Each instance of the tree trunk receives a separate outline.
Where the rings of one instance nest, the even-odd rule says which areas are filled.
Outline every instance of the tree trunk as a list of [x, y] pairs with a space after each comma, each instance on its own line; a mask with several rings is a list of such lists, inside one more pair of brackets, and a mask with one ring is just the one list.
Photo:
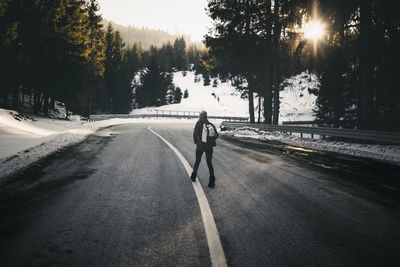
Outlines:
[[37, 89], [35, 89], [34, 91], [34, 95], [33, 99], [34, 97], [33, 106], [34, 114], [38, 115], [40, 108], [40, 97], [39, 93]]
[[260, 124], [261, 120], [261, 97], [259, 93], [258, 96], [258, 119], [257, 123]]
[[56, 106], [55, 108], [55, 99], [53, 98], [51, 98], [50, 105], [50, 109], [55, 110]]
[[86, 117], [89, 119], [92, 112], [92, 100], [93, 102], [92, 97], [93, 96], [89, 95], [87, 103], [87, 112]]
[[280, 20], [280, 5], [281, 5], [280, 1], [275, 1], [274, 12], [274, 20], [273, 39], [272, 43], [273, 59], [273, 76], [274, 90], [273, 99], [274, 103], [273, 114], [273, 124], [278, 126], [279, 120], [279, 110], [280, 102], [279, 98], [281, 78], [280, 67], [280, 40], [282, 28], [282, 24]]
[[272, 6], [272, 0], [266, 0], [265, 3], [265, 28], [266, 32], [265, 39], [265, 46], [267, 58], [266, 63], [265, 70], [266, 84], [264, 90], [264, 100], [263, 104], [264, 108], [264, 124], [272, 124], [272, 87], [273, 83], [272, 68], [271, 64], [272, 60], [272, 29], [273, 21], [271, 8]]
[[25, 106], [25, 100], [24, 89], [21, 89], [20, 93], [21, 99], [21, 105], [23, 109]]
[[278, 71], [279, 71], [277, 66], [275, 69], [275, 77], [273, 99], [273, 123], [274, 125], [278, 125], [279, 123], [279, 117], [280, 101], [279, 96], [280, 98], [280, 79]]
[[254, 93], [253, 84], [251, 80], [251, 79], [250, 75], [247, 79], [248, 85], [248, 91], [249, 105], [249, 109], [250, 123], [254, 124], [255, 123], [254, 108]]
[[255, 123], [254, 108], [254, 94], [253, 89], [249, 88], [249, 109], [250, 119], [250, 123], [254, 124]]
[[279, 51], [279, 47], [273, 50], [277, 51], [275, 53], [274, 61], [273, 78], [274, 83], [273, 86], [273, 122], [274, 126], [279, 124], [279, 120], [280, 100], [280, 88], [281, 78], [280, 67], [279, 60], [280, 62]]
[[264, 93], [264, 123], [267, 124], [271, 124], [272, 122], [272, 77], [271, 68], [269, 67], [267, 67], [266, 72], [266, 85]]
[[19, 108], [19, 90], [17, 87], [14, 91], [13, 96], [13, 106], [12, 108], [16, 110], [20, 109]]
[[49, 97], [47, 91], [48, 90], [45, 90], [43, 96], [43, 112], [46, 116], [48, 114], [49, 108]]
[[265, 91], [264, 100], [264, 123], [267, 124], [271, 124], [272, 122], [272, 94], [271, 90], [266, 89], [268, 90]]
[[372, 22], [372, 0], [364, 0], [360, 2], [360, 34], [361, 46], [360, 67], [361, 73], [360, 77], [361, 81], [361, 87], [359, 93], [359, 100], [358, 107], [359, 115], [358, 119], [360, 128], [364, 129], [368, 129], [370, 125], [371, 118], [370, 117], [370, 112], [372, 103], [372, 92], [371, 88], [372, 66], [370, 56], [370, 41]]
[[[250, 123], [254, 124], [255, 123], [254, 110], [254, 91], [252, 79], [251, 74], [248, 73], [246, 78], [248, 83], [248, 89], [249, 107]], [[247, 38], [249, 37], [250, 33], [251, 14], [250, 9], [250, 0], [246, 0], [246, 23], [245, 34]], [[247, 66], [249, 69], [249, 66], [250, 62], [247, 62]], [[252, 49], [249, 47], [245, 48], [248, 49]]]

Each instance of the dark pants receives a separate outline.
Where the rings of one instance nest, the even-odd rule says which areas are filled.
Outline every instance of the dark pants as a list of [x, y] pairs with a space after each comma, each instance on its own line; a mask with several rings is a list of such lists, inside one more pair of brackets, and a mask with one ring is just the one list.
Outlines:
[[210, 176], [210, 177], [214, 177], [214, 169], [212, 163], [213, 147], [205, 144], [198, 144], [196, 150], [196, 160], [195, 162], [193, 171], [194, 175], [197, 175], [197, 173], [203, 152], [205, 152], [206, 156], [207, 165], [209, 170]]

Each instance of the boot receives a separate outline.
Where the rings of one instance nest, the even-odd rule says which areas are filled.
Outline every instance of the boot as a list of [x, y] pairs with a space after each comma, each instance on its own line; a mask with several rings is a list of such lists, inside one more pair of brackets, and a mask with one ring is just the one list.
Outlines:
[[209, 178], [209, 182], [208, 187], [213, 188], [215, 187], [215, 176], [210, 176]]
[[192, 172], [191, 177], [191, 179], [194, 183], [196, 180], [196, 174]]

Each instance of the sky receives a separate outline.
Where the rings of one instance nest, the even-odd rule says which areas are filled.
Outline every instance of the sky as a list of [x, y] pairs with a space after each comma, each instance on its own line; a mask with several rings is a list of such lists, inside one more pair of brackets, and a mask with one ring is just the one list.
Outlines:
[[207, 0], [99, 0], [100, 8], [100, 12], [106, 20], [111, 20], [118, 24], [127, 26], [130, 25], [138, 27], [146, 27], [152, 29], [160, 29], [168, 32], [172, 34], [186, 34], [190, 35], [193, 41], [201, 41], [207, 32], [207, 28], [212, 24], [206, 13], [205, 8], [207, 5]]

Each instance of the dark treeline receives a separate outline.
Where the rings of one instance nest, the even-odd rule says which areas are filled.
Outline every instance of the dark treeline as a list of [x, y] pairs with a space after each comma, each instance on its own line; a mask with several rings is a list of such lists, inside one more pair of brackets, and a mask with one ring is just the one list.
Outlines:
[[[119, 31], [123, 39], [127, 45], [132, 45], [138, 42], [143, 49], [148, 50], [152, 46], [160, 47], [164, 44], [168, 42], [173, 43], [175, 39], [179, 38], [180, 36], [173, 34], [160, 30], [150, 29], [143, 27], [128, 26], [120, 25], [116, 23], [105, 20], [103, 20], [103, 24], [107, 25], [111, 23], [115, 30]], [[195, 45], [201, 48], [205, 48], [202, 43], [196, 42], [191, 41], [190, 36], [184, 35], [183, 37], [188, 45]]]
[[340, 120], [349, 121], [356, 121], [355, 125], [362, 128], [373, 129], [400, 130], [400, 87], [397, 80], [400, 74], [398, 66], [400, 59], [400, 11], [400, 2], [396, 0], [371, 0], [343, 1], [320, 1], [320, 16], [323, 17], [329, 31], [326, 41], [322, 43], [318, 51], [318, 58], [311, 63], [321, 77], [321, 86], [318, 96], [316, 115], [321, 119], [330, 121], [338, 126]]
[[[301, 0], [237, 0], [233, 1], [221, 0], [209, 0], [207, 11], [215, 25], [206, 37], [205, 43], [208, 49], [207, 69], [212, 75], [230, 79], [248, 96], [251, 122], [255, 122], [253, 96], [256, 92], [262, 99], [262, 110], [266, 123], [278, 124], [279, 112], [279, 93], [283, 79], [305, 69], [313, 69], [320, 79], [321, 87], [316, 93], [318, 97], [315, 113], [318, 119], [335, 126], [356, 127], [366, 129], [400, 129], [400, 91], [396, 78], [400, 75], [397, 65], [400, 59], [400, 14], [400, 2], [396, 0], [337, 0], [333, 1]], [[325, 36], [314, 44], [314, 40], [306, 40], [301, 29], [305, 22], [318, 19], [325, 24], [326, 32]]]
[[[384, 129], [391, 130], [400, 128], [400, 90], [396, 79], [400, 75], [397, 65], [400, 60], [400, 37], [399, 0], [338, 0], [332, 1], [294, 0], [209, 0], [207, 12], [214, 21], [214, 27], [205, 38], [206, 52], [193, 45], [187, 45], [183, 36], [145, 50], [138, 44], [126, 46], [119, 32], [110, 25], [103, 27], [97, 0], [2, 0], [0, 4], [0, 106], [20, 109], [25, 96], [29, 96], [35, 113], [46, 113], [55, 106], [55, 100], [65, 103], [68, 110], [85, 116], [98, 113], [125, 113], [136, 107], [167, 104], [179, 102], [182, 96], [182, 90], [173, 86], [171, 72], [193, 70], [203, 75], [205, 85], [210, 85], [212, 76], [230, 80], [249, 100], [250, 121], [256, 122], [254, 96], [258, 96], [258, 114], [263, 113], [265, 123], [278, 125], [281, 82], [287, 77], [310, 68], [320, 77], [321, 88], [315, 92], [318, 97], [315, 113], [318, 119], [334, 126], [355, 127], [366, 129]], [[325, 24], [326, 34], [318, 41], [306, 40], [302, 28], [306, 21], [315, 19]], [[140, 83], [132, 85], [132, 79], [140, 69]]]
[[[204, 56], [204, 50], [200, 48], [195, 45], [189, 45], [188, 47], [184, 38], [185, 37], [177, 37], [174, 42], [166, 41], [161, 47], [157, 47], [152, 44], [149, 49], [144, 51], [142, 55], [143, 61], [143, 65], [147, 66], [151, 65], [153, 60], [156, 59], [162, 71], [168, 72], [179, 71], [186, 71], [195, 69], [201, 72], [200, 68], [201, 69], [203, 65], [202, 60]], [[203, 72], [206, 74], [206, 71]]]
[[[23, 111], [27, 96], [35, 114], [49, 114], [49, 110], [54, 109], [56, 100], [65, 104], [67, 110], [84, 116], [101, 113], [128, 113], [133, 107], [166, 104], [179, 102], [182, 97], [181, 88], [175, 88], [172, 83], [172, 71], [193, 69], [197, 66], [202, 66], [201, 61], [202, 51], [195, 46], [186, 47], [186, 43], [183, 37], [178, 38], [172, 43], [168, 41], [160, 47], [152, 46], [144, 51], [138, 43], [126, 46], [119, 31], [114, 30], [112, 24], [103, 27], [103, 20], [99, 14], [99, 7], [96, 0], [38, 0], [34, 1], [16, 0], [0, 1], [0, 106]], [[146, 82], [138, 89], [132, 84], [133, 76], [141, 69], [141, 80]], [[143, 101], [142, 95], [149, 96]], [[147, 91], [141, 95], [141, 89]]]
[[0, 71], [1, 75], [0, 90], [1, 102], [3, 106], [19, 109], [21, 100], [27, 95], [33, 99], [33, 112], [47, 114], [50, 108], [54, 108], [55, 100], [65, 103], [68, 110], [87, 116], [91, 114], [109, 112], [121, 113], [130, 111], [132, 96], [131, 81], [134, 74], [139, 69], [140, 51], [136, 46], [127, 48], [121, 38], [120, 34], [109, 27], [104, 29], [101, 16], [98, 14], [99, 8], [96, 0], [85, 1], [77, 0], [39, 0], [35, 1], [13, 0], [5, 0], [0, 3]]

